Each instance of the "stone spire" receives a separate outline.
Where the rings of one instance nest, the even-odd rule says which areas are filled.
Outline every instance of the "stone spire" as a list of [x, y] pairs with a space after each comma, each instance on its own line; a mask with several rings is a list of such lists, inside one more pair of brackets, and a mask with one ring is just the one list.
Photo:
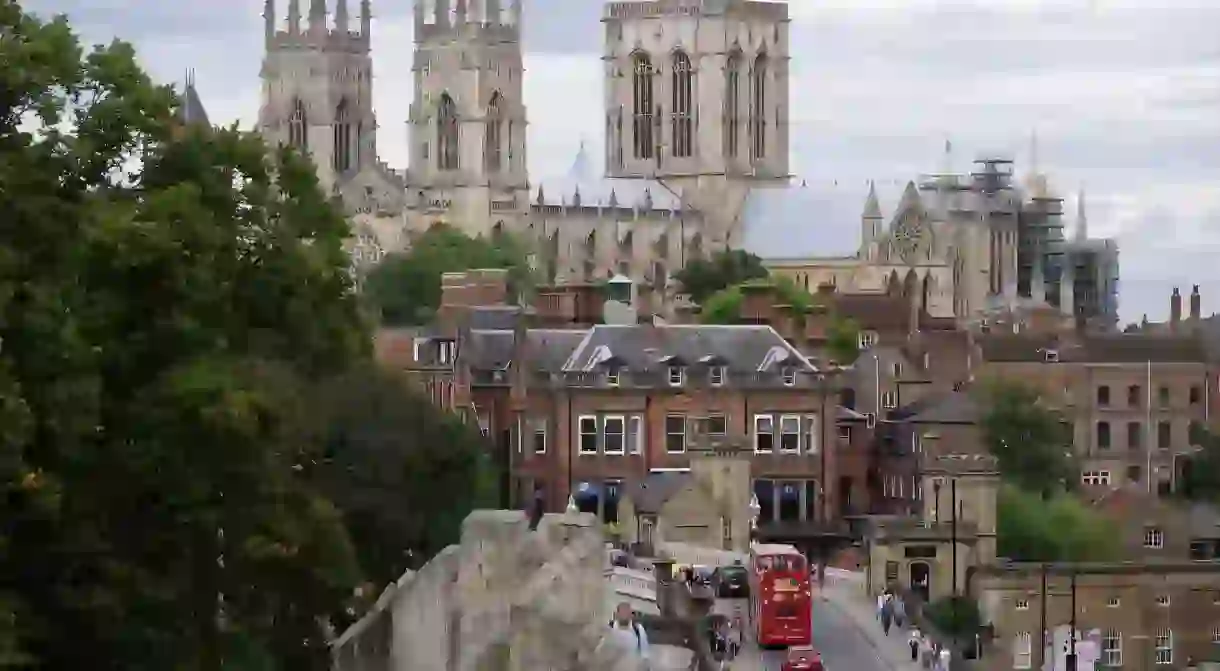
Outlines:
[[335, 29], [341, 35], [346, 35], [349, 31], [349, 21], [348, 0], [337, 0], [335, 19]]
[[263, 16], [265, 21], [265, 39], [266, 45], [270, 46], [274, 38], [276, 31], [276, 26], [275, 5], [274, 0], [265, 0]]
[[370, 0], [361, 0], [361, 35], [365, 42], [371, 46], [371, 4]]
[[1077, 241], [1083, 241], [1088, 239], [1088, 226], [1086, 210], [1086, 200], [1084, 187], [1082, 186], [1078, 194], [1077, 207], [1077, 219], [1075, 233]]
[[300, 0], [289, 0], [288, 17], [288, 30], [291, 35], [300, 35], [301, 10], [300, 5]]
[[870, 179], [869, 188], [863, 212], [862, 217], [866, 219], [881, 219], [882, 215], [875, 187], [875, 182]]

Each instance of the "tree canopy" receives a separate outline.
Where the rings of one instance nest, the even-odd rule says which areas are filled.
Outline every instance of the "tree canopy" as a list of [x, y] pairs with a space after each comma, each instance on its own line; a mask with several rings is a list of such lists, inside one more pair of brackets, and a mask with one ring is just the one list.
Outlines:
[[1029, 562], [1082, 561], [1113, 561], [1120, 558], [1121, 549], [1119, 524], [1071, 494], [1060, 492], [1046, 498], [1037, 492], [1007, 484], [1001, 487], [997, 502], [997, 555], [1014, 561]]
[[1073, 454], [1071, 428], [1061, 414], [1042, 403], [1036, 391], [1023, 385], [996, 381], [982, 389], [985, 408], [981, 423], [984, 439], [991, 454], [998, 459], [1000, 469], [1007, 480], [1025, 489], [1049, 496], [1056, 492], [1075, 489], [1078, 484], [1079, 468]]
[[441, 274], [472, 269], [503, 268], [508, 270], [510, 295], [526, 292], [534, 285], [534, 274], [529, 265], [523, 244], [509, 233], [502, 233], [492, 238], [468, 236], [454, 227], [438, 223], [414, 239], [408, 252], [390, 255], [371, 271], [364, 284], [364, 293], [384, 324], [393, 326], [426, 324], [430, 322], [441, 302]]
[[1191, 424], [1191, 443], [1197, 446], [1197, 451], [1178, 460], [1179, 473], [1175, 483], [1175, 494], [1188, 500], [1220, 504], [1220, 437], [1197, 424]]
[[[353, 289], [343, 245], [348, 225], [322, 194], [309, 161], [290, 150], [269, 151], [260, 138], [234, 130], [184, 127], [176, 121], [177, 98], [169, 88], [153, 86], [128, 45], [118, 42], [85, 54], [63, 18], [42, 22], [9, 2], [0, 7], [0, 264], [0, 484], [5, 491], [0, 527], [0, 665], [23, 663], [49, 669], [328, 669], [322, 622], [344, 612], [354, 586], [366, 578], [385, 583], [394, 564], [369, 558], [395, 554], [377, 534], [348, 531], [362, 515], [382, 521], [392, 509], [409, 513], [427, 495], [438, 499], [418, 534], [388, 544], [416, 543], [426, 553], [454, 534], [453, 518], [468, 507], [479, 466], [477, 442], [416, 398], [365, 373], [371, 340]], [[348, 399], [376, 398], [402, 415], [379, 423], [343, 414], [332, 396], [311, 391], [338, 382]], [[354, 498], [372, 464], [392, 464], [378, 477], [401, 477], [401, 498], [384, 493], [371, 504]], [[399, 441], [324, 440], [357, 433], [357, 423], [379, 432], [410, 426]]]
[[692, 302], [701, 306], [716, 293], [752, 280], [760, 280], [768, 278], [769, 274], [759, 257], [742, 250], [733, 249], [717, 252], [709, 259], [697, 259], [687, 262], [683, 268], [674, 275], [681, 288], [681, 294], [688, 296]]

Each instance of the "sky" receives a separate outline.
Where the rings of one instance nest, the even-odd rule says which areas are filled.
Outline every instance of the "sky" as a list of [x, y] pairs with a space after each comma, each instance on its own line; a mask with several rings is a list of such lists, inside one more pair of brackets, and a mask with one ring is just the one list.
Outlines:
[[[945, 139], [952, 142], [951, 167], [965, 172], [976, 155], [1002, 153], [1016, 158], [1018, 173], [1029, 166], [1031, 136], [1036, 134], [1038, 167], [1068, 200], [1066, 209], [1074, 213], [1076, 192], [1086, 188], [1090, 234], [1118, 238], [1121, 258], [1121, 310], [1123, 321], [1166, 318], [1171, 288], [1201, 284], [1204, 315], [1220, 307], [1220, 167], [1220, 2], [1209, 0], [790, 0], [792, 55], [792, 169], [798, 179], [825, 193], [847, 236], [858, 236], [858, 212], [870, 179], [894, 197], [908, 179], [943, 167]], [[135, 44], [145, 66], [159, 82], [180, 82], [190, 67], [213, 122], [252, 125], [258, 112], [263, 33], [262, 0], [210, 0], [198, 3], [157, 0], [24, 0], [26, 8], [41, 14], [66, 12], [87, 44], [119, 37]], [[601, 0], [526, 0], [524, 10], [530, 171], [534, 182], [565, 173], [582, 141], [600, 156], [601, 128], [600, 29]], [[375, 95], [381, 158], [397, 169], [407, 167], [406, 119], [411, 95], [411, 1], [373, 0]], [[814, 247], [799, 248], [799, 234], [772, 241], [789, 255], [818, 253]]]

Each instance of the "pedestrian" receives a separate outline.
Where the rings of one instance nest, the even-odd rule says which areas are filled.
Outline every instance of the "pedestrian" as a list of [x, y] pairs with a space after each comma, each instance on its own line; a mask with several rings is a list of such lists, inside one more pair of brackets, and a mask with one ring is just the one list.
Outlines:
[[609, 624], [613, 636], [620, 641], [625, 649], [634, 650], [637, 656], [646, 663], [649, 658], [649, 644], [646, 632], [640, 623], [636, 621], [633, 609], [630, 603], [624, 601], [619, 603], [616, 608], [614, 617]]
[[886, 595], [883, 591], [883, 593], [877, 595], [876, 606], [876, 615], [879, 621], [880, 621], [885, 604], [885, 599]]
[[888, 636], [889, 634], [892, 622], [892, 604], [888, 601], [882, 604], [881, 620], [882, 628], [885, 635]]
[[894, 598], [894, 611], [895, 623], [899, 628], [903, 627], [906, 620], [905, 605], [904, 601], [900, 598]]
[[951, 653], [948, 647], [941, 646], [938, 655], [939, 671], [950, 671]]
[[912, 662], [918, 662], [920, 649], [922, 642], [922, 636], [918, 628], [913, 627], [910, 632], [908, 642]]
[[934, 649], [933, 644], [928, 636], [923, 636], [920, 647], [921, 663], [922, 668], [930, 671], [933, 664]]
[[740, 616], [735, 617], [730, 626], [730, 659], [735, 659], [740, 652], [743, 640], [743, 631]]

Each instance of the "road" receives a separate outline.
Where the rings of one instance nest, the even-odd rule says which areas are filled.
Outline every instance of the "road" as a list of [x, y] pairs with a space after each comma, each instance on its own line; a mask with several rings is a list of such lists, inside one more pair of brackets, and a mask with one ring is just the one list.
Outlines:
[[[821, 652], [827, 671], [896, 671], [879, 654], [857, 625], [842, 608], [819, 597], [815, 597], [812, 617], [815, 648]], [[787, 651], [771, 650], [760, 651], [751, 645], [731, 667], [735, 671], [780, 671]], [[729, 614], [739, 607], [743, 613], [746, 606], [744, 600], [724, 600], [717, 601], [714, 611]], [[890, 633], [897, 641], [904, 639], [906, 631], [896, 630]]]

